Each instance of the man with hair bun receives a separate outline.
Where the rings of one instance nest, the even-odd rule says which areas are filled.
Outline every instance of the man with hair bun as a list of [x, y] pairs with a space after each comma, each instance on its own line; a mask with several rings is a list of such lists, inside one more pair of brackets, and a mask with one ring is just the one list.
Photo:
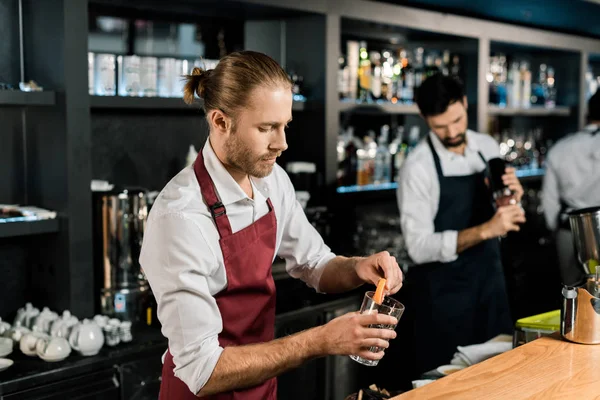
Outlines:
[[204, 99], [204, 110], [210, 129], [209, 137], [194, 164], [183, 170], [168, 183], [157, 198], [148, 219], [140, 260], [158, 304], [158, 317], [170, 345], [164, 357], [160, 399], [192, 399], [198, 396], [213, 399], [276, 400], [276, 376], [309, 360], [328, 355], [359, 355], [365, 359], [379, 360], [384, 352], [372, 353], [368, 349], [373, 346], [388, 348], [388, 340], [396, 337], [394, 330], [370, 328], [373, 324], [392, 325], [398, 322], [391, 316], [352, 313], [339, 317], [322, 326], [274, 340], [275, 288], [271, 270], [275, 255], [285, 259], [287, 272], [320, 292], [333, 293], [351, 290], [365, 283], [377, 284], [380, 278], [386, 278], [386, 294], [396, 293], [402, 285], [402, 275], [396, 260], [385, 251], [365, 258], [348, 258], [334, 255], [309, 222], [296, 198], [291, 181], [276, 160], [287, 147], [285, 129], [292, 119], [292, 85], [285, 71], [271, 58], [261, 53], [246, 51], [231, 54], [221, 59], [214, 70], [204, 71], [196, 67], [187, 79], [184, 91], [185, 102], [192, 103], [195, 94]]

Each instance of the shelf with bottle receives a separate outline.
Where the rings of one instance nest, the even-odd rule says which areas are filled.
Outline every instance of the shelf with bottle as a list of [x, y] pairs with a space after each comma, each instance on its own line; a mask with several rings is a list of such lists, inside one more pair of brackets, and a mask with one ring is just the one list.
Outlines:
[[397, 188], [397, 175], [406, 157], [417, 144], [421, 137], [421, 130], [419, 126], [411, 126], [408, 137], [405, 137], [403, 125], [395, 128], [395, 138], [390, 138], [390, 126], [386, 124], [380, 127], [378, 137], [374, 129], [369, 129], [362, 139], [355, 132], [355, 128], [350, 126], [343, 130], [339, 136], [337, 146], [337, 157], [338, 165], [337, 178], [338, 184], [337, 193], [349, 193], [392, 190]]
[[[97, 53], [89, 52], [88, 57], [88, 78], [91, 109], [152, 109], [175, 110], [197, 110], [202, 108], [203, 103], [201, 99], [196, 99], [195, 103], [191, 105], [186, 104], [182, 98], [184, 81], [183, 77], [197, 67], [208, 70], [216, 67], [218, 60], [198, 59], [194, 60], [180, 59], [169, 57], [141, 57], [136, 55], [128, 56], [104, 53]], [[303, 77], [292, 70], [289, 75], [292, 82], [293, 98], [293, 111], [301, 111], [307, 109], [307, 99], [304, 94]]]
[[339, 58], [337, 88], [340, 101], [340, 111], [366, 112], [379, 112], [403, 114], [418, 114], [419, 111], [415, 103], [415, 91], [424, 79], [436, 73], [460, 77], [462, 73], [461, 55], [448, 49], [440, 49], [407, 43], [399, 43], [395, 40], [382, 41], [357, 39], [347, 36], [343, 37], [344, 53]]
[[545, 163], [548, 152], [554, 141], [545, 139], [542, 128], [536, 128], [525, 132], [526, 131], [505, 130], [501, 133], [497, 133], [493, 135], [500, 145], [500, 154], [509, 164], [517, 169], [516, 174], [519, 179], [523, 180], [538, 179], [543, 177], [545, 173]]
[[536, 48], [526, 48], [493, 42], [486, 79], [489, 85], [489, 115], [514, 116], [568, 116], [572, 115], [571, 107], [578, 104], [577, 87], [579, 87], [578, 78], [577, 54], [570, 52]]

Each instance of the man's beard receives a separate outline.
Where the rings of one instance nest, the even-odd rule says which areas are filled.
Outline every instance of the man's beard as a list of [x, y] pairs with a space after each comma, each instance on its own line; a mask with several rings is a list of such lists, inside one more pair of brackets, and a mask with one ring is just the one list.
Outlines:
[[443, 143], [445, 147], [450, 148], [458, 147], [462, 145], [466, 142], [466, 135], [467, 134], [463, 133], [458, 135], [451, 141], [447, 138], [446, 138], [441, 142]]
[[280, 152], [274, 152], [265, 154], [258, 156], [254, 156], [251, 151], [245, 143], [239, 139], [238, 135], [233, 131], [225, 144], [226, 155], [228, 164], [241, 171], [253, 177], [259, 178], [263, 178], [267, 176], [272, 172], [274, 165], [262, 162], [267, 159], [271, 159], [280, 155]]

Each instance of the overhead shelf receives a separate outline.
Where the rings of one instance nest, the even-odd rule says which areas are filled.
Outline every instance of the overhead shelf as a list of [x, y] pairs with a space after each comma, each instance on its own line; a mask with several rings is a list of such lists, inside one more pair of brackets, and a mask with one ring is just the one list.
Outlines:
[[50, 91], [36, 92], [25, 92], [18, 90], [0, 90], [0, 106], [50, 106], [55, 105], [56, 101], [55, 92]]
[[566, 106], [558, 106], [551, 108], [540, 106], [532, 106], [529, 108], [503, 107], [495, 105], [488, 105], [488, 115], [509, 116], [567, 116], [571, 115], [571, 109]]
[[350, 101], [340, 101], [339, 106], [340, 112], [367, 113], [377, 113], [400, 114], [406, 114], [419, 115], [419, 110], [417, 104], [402, 104], [387, 102], [366, 103], [362, 103]]
[[535, 181], [543, 178], [545, 174], [545, 169], [541, 168], [536, 168], [534, 169], [520, 169], [516, 171], [516, 175], [522, 182], [531, 181]]
[[201, 108], [203, 103], [200, 99], [192, 105], [189, 105], [184, 102], [182, 98], [147, 97], [109, 96], [90, 96], [90, 107], [93, 109], [152, 109], [175, 110], [197, 110]]
[[384, 191], [395, 190], [398, 186], [396, 182], [389, 183], [361, 185], [341, 186], [336, 189], [337, 193], [352, 193], [365, 192], [380, 191]]
[[0, 238], [5, 238], [41, 234], [59, 232], [59, 221], [56, 219], [46, 219], [48, 220], [27, 221], [5, 222], [0, 222]]
[[[146, 109], [155, 110], [201, 110], [204, 102], [198, 98], [193, 105], [189, 105], [184, 102], [182, 98], [150, 97], [118, 96], [96, 96], [92, 95], [90, 98], [90, 107], [93, 109], [137, 109], [142, 110]], [[292, 109], [295, 111], [304, 111], [307, 102], [299, 101], [294, 101]]]

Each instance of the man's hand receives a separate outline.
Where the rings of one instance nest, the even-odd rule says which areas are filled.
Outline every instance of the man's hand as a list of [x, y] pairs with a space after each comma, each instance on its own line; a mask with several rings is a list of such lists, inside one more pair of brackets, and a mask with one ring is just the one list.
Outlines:
[[403, 276], [402, 272], [395, 258], [386, 251], [384, 251], [362, 259], [356, 263], [355, 269], [358, 277], [364, 282], [376, 285], [381, 278], [385, 278], [387, 280], [384, 295], [390, 295], [396, 293], [402, 287]]
[[505, 236], [510, 231], [519, 231], [520, 229], [519, 224], [525, 223], [525, 216], [521, 207], [517, 205], [509, 205], [507, 206], [503, 206], [498, 209], [492, 219], [482, 225], [482, 235], [484, 240]]
[[398, 322], [396, 318], [382, 314], [360, 314], [356, 312], [352, 312], [339, 317], [332, 320], [324, 326], [317, 328], [320, 333], [316, 341], [321, 347], [320, 353], [324, 355], [357, 355], [363, 358], [371, 360], [379, 360], [385, 355], [383, 351], [375, 353], [369, 351], [369, 347], [378, 347], [384, 349], [389, 347], [388, 340], [396, 338], [396, 333], [394, 330], [377, 328], [370, 328], [374, 325], [391, 325], [395, 326]]
[[524, 193], [524, 190], [518, 179], [516, 175], [516, 169], [508, 166], [505, 170], [505, 173], [502, 177], [503, 184], [509, 188], [513, 192], [515, 200], [518, 202], [520, 202]]

